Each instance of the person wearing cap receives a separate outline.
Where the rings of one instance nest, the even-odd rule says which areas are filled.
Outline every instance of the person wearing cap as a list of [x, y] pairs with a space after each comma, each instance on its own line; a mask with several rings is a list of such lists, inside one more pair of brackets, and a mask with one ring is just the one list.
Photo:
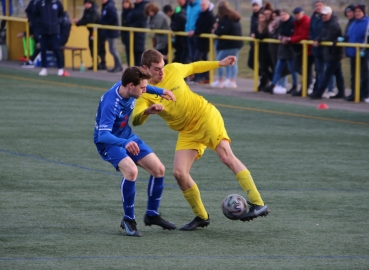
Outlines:
[[[348, 30], [347, 36], [344, 38], [350, 43], [357, 43], [368, 44], [369, 42], [368, 31], [369, 33], [369, 19], [365, 12], [365, 5], [357, 5], [355, 8], [355, 20], [351, 25]], [[366, 49], [361, 50], [360, 73], [360, 100], [365, 100], [368, 98], [369, 86], [369, 70], [368, 66], [369, 56], [369, 50]], [[351, 86], [351, 94], [345, 99], [348, 101], [355, 101], [355, 75], [357, 71], [356, 68], [356, 48], [352, 47], [346, 47], [346, 53], [350, 59]]]
[[[315, 90], [308, 96], [312, 99], [321, 99], [323, 94], [325, 90], [328, 86], [330, 82], [333, 75], [335, 76], [338, 90], [338, 94], [329, 98], [343, 98], [345, 89], [344, 80], [343, 76], [342, 69], [341, 61], [343, 57], [343, 47], [334, 46], [324, 46], [323, 50], [323, 54], [324, 64], [326, 68], [319, 87]], [[338, 38], [342, 36], [342, 30], [339, 23], [338, 17], [334, 14], [332, 10], [329, 6], [325, 6], [321, 12], [323, 22], [322, 29], [320, 34], [314, 41], [314, 47], [318, 47], [320, 42], [333, 42], [334, 44], [337, 42]]]
[[[294, 9], [293, 12], [295, 18], [294, 25], [294, 30], [292, 36], [288, 37], [283, 37], [282, 43], [286, 44], [289, 43], [294, 44], [293, 47], [296, 55], [295, 56], [294, 68], [297, 73], [302, 74], [302, 45], [297, 43], [303, 40], [309, 40], [310, 17], [306, 15], [302, 7], [299, 6]], [[311, 45], [308, 48], [308, 70], [307, 77], [308, 75], [307, 84], [307, 89], [310, 84], [312, 80], [312, 71], [313, 59], [311, 49]], [[290, 92], [292, 96], [301, 96], [302, 91], [296, 89]]]
[[344, 12], [345, 17], [348, 19], [348, 22], [345, 29], [344, 36], [346, 36], [349, 28], [354, 20], [355, 20], [355, 7], [357, 7], [353, 4], [349, 4], [351, 5], [347, 6]]
[[[73, 19], [73, 21], [76, 25], [77, 26], [84, 26], [88, 24], [99, 24], [100, 20], [100, 16], [95, 3], [93, 0], [84, 0], [84, 11], [81, 19]], [[89, 32], [88, 39], [89, 48], [92, 60], [93, 58], [93, 29], [91, 28], [86, 28]], [[92, 70], [92, 66], [87, 69]], [[103, 63], [100, 63], [104, 65], [106, 64], [102, 62], [104, 61], [100, 61]], [[101, 66], [100, 64], [100, 68], [101, 70]]]

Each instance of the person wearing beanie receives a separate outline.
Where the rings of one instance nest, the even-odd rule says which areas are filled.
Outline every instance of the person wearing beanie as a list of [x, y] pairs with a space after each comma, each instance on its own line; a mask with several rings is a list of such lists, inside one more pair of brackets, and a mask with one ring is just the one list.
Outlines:
[[[355, 101], [355, 76], [356, 72], [360, 72], [360, 100], [364, 100], [368, 98], [369, 90], [369, 70], [368, 66], [369, 56], [369, 50], [365, 49], [361, 50], [360, 71], [356, 69], [356, 48], [352, 47], [346, 47], [346, 53], [350, 59], [351, 87], [351, 94], [345, 99], [348, 101]], [[363, 43], [368, 44], [369, 19], [367, 15], [366, 17], [365, 5], [356, 5], [355, 8], [355, 19], [348, 30], [346, 38], [347, 42], [352, 43]]]

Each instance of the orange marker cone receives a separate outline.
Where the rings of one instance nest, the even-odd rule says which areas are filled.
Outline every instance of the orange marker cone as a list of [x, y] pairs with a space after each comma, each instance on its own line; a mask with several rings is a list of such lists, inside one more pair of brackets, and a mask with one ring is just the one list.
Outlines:
[[323, 110], [328, 109], [329, 109], [328, 105], [324, 103], [322, 103], [318, 105], [317, 109]]

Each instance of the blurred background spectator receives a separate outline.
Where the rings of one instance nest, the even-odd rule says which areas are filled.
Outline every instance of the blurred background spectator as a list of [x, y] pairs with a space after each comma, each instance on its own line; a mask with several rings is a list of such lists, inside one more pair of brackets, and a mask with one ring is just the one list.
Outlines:
[[[134, 6], [131, 0], [122, 0], [122, 4], [121, 21], [121, 25], [125, 27], [129, 27], [129, 25], [127, 21], [128, 14], [131, 12]], [[129, 40], [129, 31], [121, 31], [121, 39], [123, 44], [125, 48], [126, 59], [127, 61], [127, 65], [130, 66], [130, 54], [129, 47], [130, 49]]]

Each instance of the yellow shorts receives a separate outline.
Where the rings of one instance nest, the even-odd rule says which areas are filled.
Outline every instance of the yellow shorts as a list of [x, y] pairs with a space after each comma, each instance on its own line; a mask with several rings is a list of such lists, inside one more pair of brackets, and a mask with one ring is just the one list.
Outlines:
[[176, 147], [176, 151], [181, 150], [187, 150], [191, 149], [199, 151], [196, 159], [199, 159], [203, 154], [207, 146], [214, 151], [222, 139], [225, 139], [231, 141], [229, 137], [225, 128], [223, 119], [220, 113], [214, 105], [208, 103], [203, 113], [203, 114], [197, 122], [189, 125], [192, 129], [179, 131], [178, 139]]

